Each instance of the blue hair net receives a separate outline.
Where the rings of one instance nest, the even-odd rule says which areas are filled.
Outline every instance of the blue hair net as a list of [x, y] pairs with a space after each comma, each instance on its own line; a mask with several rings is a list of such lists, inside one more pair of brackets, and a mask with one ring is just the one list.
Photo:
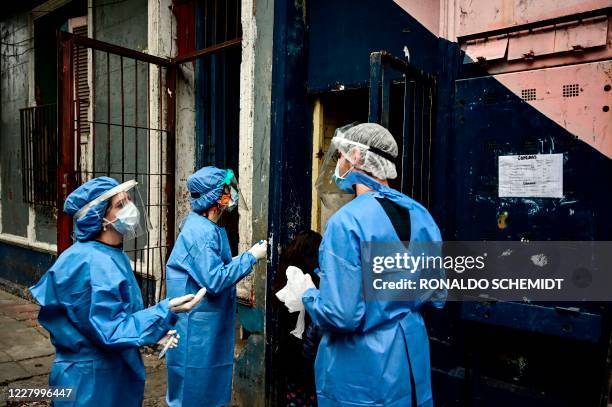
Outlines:
[[224, 170], [211, 166], [207, 167], [203, 167], [187, 178], [187, 183], [188, 189], [191, 194], [191, 203], [193, 211], [200, 213], [213, 206], [217, 200], [221, 197], [226, 181], [226, 177], [228, 170]]
[[[81, 185], [68, 196], [64, 204], [64, 212], [72, 217], [85, 205], [119, 184], [115, 179], [108, 177], [97, 177]], [[73, 218], [75, 238], [79, 241], [83, 241], [91, 239], [97, 235], [102, 227], [102, 220], [108, 204], [108, 200], [93, 207], [81, 218], [77, 220]]]

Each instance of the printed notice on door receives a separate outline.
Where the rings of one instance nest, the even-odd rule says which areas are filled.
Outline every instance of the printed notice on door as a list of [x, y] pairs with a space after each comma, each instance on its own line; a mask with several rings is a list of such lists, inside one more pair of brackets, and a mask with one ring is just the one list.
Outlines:
[[563, 154], [535, 154], [533, 155], [522, 155], [498, 156], [499, 170], [499, 180], [498, 191], [499, 197], [521, 197], [544, 198], [563, 198]]

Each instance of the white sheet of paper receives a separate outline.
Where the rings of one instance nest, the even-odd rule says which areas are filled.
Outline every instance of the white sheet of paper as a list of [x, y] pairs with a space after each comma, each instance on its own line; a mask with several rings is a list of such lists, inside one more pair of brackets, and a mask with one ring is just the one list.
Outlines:
[[521, 197], [544, 198], [563, 198], [563, 154], [535, 154], [531, 155], [520, 155], [498, 156], [499, 172], [498, 193], [499, 197]]

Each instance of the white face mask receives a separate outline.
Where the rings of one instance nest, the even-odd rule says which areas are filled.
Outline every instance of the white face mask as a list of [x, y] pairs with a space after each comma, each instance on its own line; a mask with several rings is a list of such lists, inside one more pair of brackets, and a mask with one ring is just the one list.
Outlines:
[[133, 202], [128, 202], [122, 209], [117, 212], [116, 219], [112, 222], [104, 218], [107, 222], [113, 226], [118, 232], [125, 236], [129, 236], [135, 234], [140, 218], [140, 213], [137, 207]]

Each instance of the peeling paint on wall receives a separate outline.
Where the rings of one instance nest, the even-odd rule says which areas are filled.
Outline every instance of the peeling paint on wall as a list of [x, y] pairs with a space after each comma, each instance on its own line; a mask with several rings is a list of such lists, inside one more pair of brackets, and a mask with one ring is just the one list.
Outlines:
[[187, 186], [187, 177], [195, 171], [195, 141], [196, 137], [195, 130], [195, 79], [194, 64], [188, 63], [180, 66], [177, 72], [177, 74], [176, 127], [175, 137], [176, 141], [175, 196], [175, 223], [177, 226], [175, 232], [177, 236], [180, 231], [178, 227], [191, 210], [190, 199], [190, 195]]
[[[238, 177], [248, 210], [239, 209], [239, 251], [247, 250], [255, 241], [268, 238], [268, 216], [269, 194], [271, 101], [272, 63], [272, 50], [274, 2], [247, 0], [241, 4], [242, 42], [242, 59], [240, 69], [240, 93], [239, 146], [231, 146], [239, 149]], [[239, 344], [244, 346], [235, 362], [233, 398], [236, 404], [258, 407], [266, 405], [265, 372], [265, 322], [267, 263], [262, 261], [255, 266], [255, 270], [237, 286], [240, 302], [239, 315], [242, 331], [249, 330], [249, 336]]]
[[0, 152], [1, 180], [2, 186], [1, 207], [3, 224], [1, 232], [23, 237], [27, 237], [27, 228], [29, 221], [29, 209], [27, 204], [23, 202], [22, 189], [22, 170], [21, 166], [19, 109], [23, 108], [28, 106], [28, 84], [30, 80], [29, 71], [29, 60], [33, 55], [31, 35], [28, 24], [28, 12], [23, 12], [0, 22], [0, 36], [2, 43], [0, 50], [1, 75], [0, 84], [1, 91]]

